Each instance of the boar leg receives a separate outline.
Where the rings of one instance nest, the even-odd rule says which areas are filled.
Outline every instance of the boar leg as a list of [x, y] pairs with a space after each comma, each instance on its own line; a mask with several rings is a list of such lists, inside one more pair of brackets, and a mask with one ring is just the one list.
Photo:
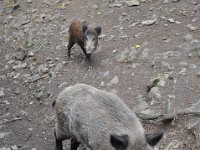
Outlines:
[[91, 54], [87, 54], [86, 50], [85, 49], [83, 44], [80, 44], [81, 49], [82, 49], [85, 56], [89, 64], [90, 68], [92, 68], [91, 59]]
[[80, 143], [74, 138], [72, 138], [71, 141], [71, 150], [77, 150], [78, 147]]
[[54, 134], [56, 142], [56, 145], [55, 150], [63, 150], [62, 140], [59, 140], [56, 135], [56, 131], [54, 129]]
[[68, 50], [68, 57], [70, 58], [71, 53], [71, 49], [74, 45], [75, 43], [74, 38], [70, 36], [69, 39], [67, 48]]

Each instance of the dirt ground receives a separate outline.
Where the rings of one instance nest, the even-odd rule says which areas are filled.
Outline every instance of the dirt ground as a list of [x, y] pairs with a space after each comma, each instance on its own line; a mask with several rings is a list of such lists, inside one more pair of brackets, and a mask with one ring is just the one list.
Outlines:
[[[54, 138], [53, 134], [54, 120], [55, 116], [51, 106], [52, 102], [60, 91], [65, 87], [77, 83], [86, 83], [105, 90], [115, 92], [133, 109], [137, 112], [141, 112], [145, 114], [162, 114], [192, 107], [198, 114], [200, 110], [200, 0], [141, 0], [139, 5], [130, 7], [126, 4], [126, 0], [23, 0], [0, 0], [0, 150], [54, 150]], [[156, 148], [162, 150], [200, 150], [200, 119], [198, 115], [190, 114], [188, 115], [179, 115], [169, 124], [165, 124], [161, 122], [148, 123], [143, 121], [144, 126], [147, 133], [162, 129], [165, 133], [164, 137]], [[84, 60], [82, 51], [78, 46], [74, 46], [72, 50], [72, 60], [68, 60], [67, 53], [68, 27], [74, 18], [80, 18], [102, 27], [102, 33], [100, 37], [98, 51], [92, 55], [93, 63], [93, 68], [90, 70]], [[147, 87], [155, 77], [164, 75], [168, 76], [163, 80], [164, 84], [158, 85], [148, 93]], [[65, 149], [69, 149], [68, 143], [65, 143]]]

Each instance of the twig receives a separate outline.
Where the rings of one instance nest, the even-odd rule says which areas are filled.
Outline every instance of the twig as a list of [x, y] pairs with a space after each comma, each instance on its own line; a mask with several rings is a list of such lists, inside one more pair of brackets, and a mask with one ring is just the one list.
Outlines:
[[31, 119], [27, 118], [16, 118], [9, 120], [4, 120], [6, 121], [1, 124], [5, 124], [17, 121], [21, 120], [26, 119], [29, 121], [31, 121]]
[[[181, 109], [177, 111], [165, 114], [158, 114], [154, 115], [144, 114], [136, 112], [136, 115], [142, 120], [146, 122], [153, 123], [162, 122], [166, 123], [164, 122], [170, 122], [176, 118], [177, 116], [184, 115], [188, 115], [190, 114], [195, 115], [199, 115], [200, 117], [200, 108], [199, 110], [198, 106], [200, 103], [200, 101], [195, 104], [193, 104], [193, 106], [189, 108]], [[197, 107], [197, 110], [195, 110], [195, 107]]]

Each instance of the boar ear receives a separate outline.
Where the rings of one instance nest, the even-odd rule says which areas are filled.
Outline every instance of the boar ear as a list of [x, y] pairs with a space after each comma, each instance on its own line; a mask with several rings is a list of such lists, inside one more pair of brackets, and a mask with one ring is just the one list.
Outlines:
[[112, 146], [116, 149], [126, 149], [128, 147], [128, 143], [129, 139], [128, 135], [124, 134], [125, 135], [122, 135], [118, 136], [120, 135], [111, 134], [110, 137], [110, 142]]
[[164, 133], [162, 132], [155, 132], [157, 133], [146, 134], [146, 140], [149, 145], [154, 146], [159, 142], [162, 137]]
[[85, 33], [85, 32], [88, 28], [88, 26], [84, 24], [83, 27], [82, 31]]
[[101, 27], [96, 27], [95, 30], [98, 36], [101, 34]]

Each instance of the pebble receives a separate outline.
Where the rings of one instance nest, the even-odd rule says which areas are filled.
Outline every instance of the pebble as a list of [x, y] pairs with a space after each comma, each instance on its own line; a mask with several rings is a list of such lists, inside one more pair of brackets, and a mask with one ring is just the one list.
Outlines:
[[196, 76], [200, 78], [200, 71], [198, 71], [196, 75]]
[[110, 5], [108, 6], [110, 7], [120, 7], [124, 4], [120, 3], [114, 3]]
[[190, 24], [188, 24], [187, 27], [192, 31], [194, 31], [198, 29], [198, 27], [196, 27]]
[[138, 6], [140, 4], [138, 0], [129, 0], [128, 2], [127, 0], [127, 5], [130, 7], [134, 6]]
[[175, 20], [172, 18], [170, 18], [169, 17], [168, 22], [173, 23], [175, 23]]
[[5, 95], [4, 92], [4, 88], [1, 88], [0, 91], [0, 97], [3, 97]]
[[32, 3], [32, 0], [27, 0], [27, 3]]
[[179, 74], [184, 75], [185, 75], [187, 70], [185, 69], [187, 68], [181, 68], [180, 72], [179, 73]]
[[149, 26], [149, 25], [153, 25], [157, 20], [158, 19], [155, 19], [151, 20], [146, 20], [141, 22], [143, 26], [144, 25]]
[[12, 148], [10, 149], [14, 150], [18, 150], [19, 149], [17, 145], [14, 145], [10, 147]]
[[114, 76], [114, 77], [110, 82], [110, 84], [117, 84], [119, 82], [118, 77], [119, 76]]

